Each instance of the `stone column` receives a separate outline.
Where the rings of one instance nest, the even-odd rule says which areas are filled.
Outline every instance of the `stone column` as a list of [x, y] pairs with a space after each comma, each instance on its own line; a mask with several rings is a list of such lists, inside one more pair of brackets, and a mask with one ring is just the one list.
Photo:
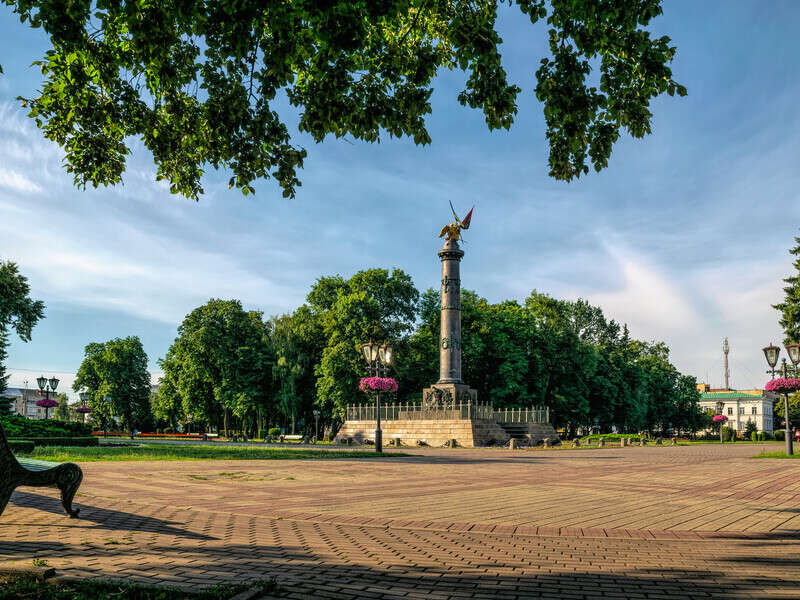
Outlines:
[[462, 376], [461, 288], [460, 273], [460, 262], [464, 254], [455, 240], [446, 240], [438, 255], [442, 263], [441, 296], [441, 305], [440, 316], [441, 328], [439, 344], [440, 356], [440, 372], [438, 381], [428, 388], [423, 389], [423, 404], [428, 407], [436, 406], [450, 409], [458, 407], [464, 412], [463, 418], [471, 418], [470, 412], [473, 404], [477, 403], [477, 392], [464, 383]]
[[461, 369], [461, 305], [460, 262], [464, 254], [455, 240], [447, 240], [438, 254], [442, 263], [441, 295], [440, 374], [437, 384], [456, 383], [463, 383]]

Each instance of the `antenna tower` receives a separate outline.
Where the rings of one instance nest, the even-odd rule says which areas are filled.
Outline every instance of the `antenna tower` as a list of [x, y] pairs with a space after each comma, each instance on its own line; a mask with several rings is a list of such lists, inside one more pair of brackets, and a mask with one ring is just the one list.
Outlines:
[[730, 389], [729, 384], [729, 373], [728, 356], [730, 348], [729, 347], [728, 339], [729, 338], [725, 337], [723, 342], [724, 364], [724, 369], [725, 389]]

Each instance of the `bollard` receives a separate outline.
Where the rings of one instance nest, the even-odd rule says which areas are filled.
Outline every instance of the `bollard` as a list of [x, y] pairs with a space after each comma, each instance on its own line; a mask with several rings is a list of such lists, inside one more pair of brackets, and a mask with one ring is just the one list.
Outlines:
[[603, 438], [599, 438], [598, 441], [598, 447], [605, 447], [605, 439]]
[[646, 446], [646, 441], [645, 437], [641, 437], [640, 440], [640, 446]]
[[671, 440], [671, 445], [673, 446], [677, 446], [677, 438], [675, 437], [674, 436]]
[[511, 450], [515, 450], [518, 448], [517, 441], [515, 438], [511, 438], [509, 441], [509, 449]]
[[577, 447], [576, 448], [581, 446], [580, 440], [579, 438], [575, 438], [573, 441], [573, 447]]

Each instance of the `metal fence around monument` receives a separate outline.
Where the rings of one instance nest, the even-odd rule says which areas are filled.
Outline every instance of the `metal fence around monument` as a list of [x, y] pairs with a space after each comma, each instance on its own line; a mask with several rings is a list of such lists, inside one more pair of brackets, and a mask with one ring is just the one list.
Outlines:
[[[492, 406], [487, 404], [463, 403], [458, 403], [445, 407], [426, 407], [420, 404], [408, 403], [395, 403], [380, 406], [380, 415], [382, 420], [466, 420], [466, 419], [491, 421], [499, 423], [549, 423], [549, 407], [511, 408], [500, 410], [494, 410]], [[375, 421], [377, 416], [375, 404], [347, 405], [346, 416], [346, 421]]]

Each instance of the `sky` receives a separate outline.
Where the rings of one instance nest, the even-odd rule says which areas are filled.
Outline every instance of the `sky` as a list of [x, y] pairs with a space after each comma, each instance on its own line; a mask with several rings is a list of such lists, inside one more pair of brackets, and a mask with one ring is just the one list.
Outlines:
[[451, 220], [448, 199], [462, 212], [476, 205], [462, 264], [462, 284], [493, 302], [524, 298], [534, 289], [562, 299], [585, 298], [618, 322], [627, 323], [634, 338], [667, 342], [676, 368], [714, 386], [723, 385], [722, 339], [729, 337], [732, 388], [760, 388], [766, 379], [762, 346], [783, 340], [774, 304], [782, 299], [782, 279], [793, 271], [789, 250], [799, 234], [800, 140], [800, 57], [795, 40], [800, 26], [800, 4], [790, 1], [768, 3], [670, 0], [650, 28], [655, 35], [669, 35], [679, 50], [672, 66], [674, 78], [689, 89], [687, 98], [660, 97], [653, 104], [653, 133], [638, 141], [625, 136], [616, 145], [608, 168], [569, 183], [549, 179], [543, 110], [533, 93], [536, 67], [546, 52], [546, 31], [525, 21], [515, 9], [503, 8], [499, 22], [506, 72], [520, 86], [519, 113], [510, 131], [487, 131], [481, 112], [459, 106], [456, 98], [466, 78], [462, 72], [443, 72], [435, 81], [428, 127], [433, 143], [425, 147], [385, 136], [379, 145], [331, 138], [320, 144], [298, 133], [295, 139], [309, 151], [296, 199], [283, 199], [274, 180], [259, 181], [254, 197], [227, 188], [228, 174], [208, 170], [199, 202], [175, 196], [156, 180], [152, 156], [136, 142], [122, 186], [79, 191], [63, 168], [61, 148], [43, 138], [15, 98], [34, 95], [42, 77], [32, 64], [48, 47], [44, 34], [19, 23], [8, 7], [0, 5], [0, 61], [5, 73], [0, 76], [0, 260], [13, 260], [30, 282], [32, 297], [45, 301], [46, 315], [27, 344], [14, 337], [9, 352], [10, 386], [34, 385], [37, 375], [57, 375], [68, 389], [87, 343], [132, 335], [142, 338], [154, 377], [184, 315], [211, 298], [239, 298], [246, 308], [279, 315], [299, 307], [316, 278], [374, 267], [404, 269], [420, 290], [439, 286], [438, 231]]

